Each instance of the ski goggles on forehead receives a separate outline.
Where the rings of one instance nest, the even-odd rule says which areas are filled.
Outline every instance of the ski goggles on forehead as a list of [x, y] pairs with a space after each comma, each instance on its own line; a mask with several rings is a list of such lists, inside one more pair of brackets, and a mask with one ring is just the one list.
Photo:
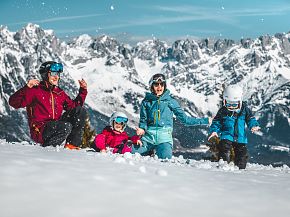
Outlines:
[[122, 117], [116, 117], [114, 121], [117, 123], [122, 124], [122, 125], [127, 123], [128, 122], [128, 118]]
[[158, 76], [160, 77], [153, 78], [153, 83], [159, 83], [157, 82], [165, 83], [166, 81], [164, 77], [165, 76]]
[[60, 63], [52, 63], [54, 64], [50, 65], [49, 71], [52, 72], [59, 72], [57, 73], [63, 72], [63, 65]]

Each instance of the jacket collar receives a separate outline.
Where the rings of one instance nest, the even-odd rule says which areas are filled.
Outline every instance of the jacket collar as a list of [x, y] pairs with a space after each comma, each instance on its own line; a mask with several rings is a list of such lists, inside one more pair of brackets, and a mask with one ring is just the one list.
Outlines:
[[45, 90], [47, 91], [51, 91], [58, 94], [62, 92], [63, 90], [57, 86], [52, 85], [47, 81], [41, 81], [40, 83], [40, 87]]
[[170, 98], [170, 92], [167, 88], [161, 96], [159, 96], [159, 97], [154, 94], [155, 93], [150, 92], [146, 92], [145, 99], [151, 101], [155, 101], [159, 99], [161, 100], [165, 100]]

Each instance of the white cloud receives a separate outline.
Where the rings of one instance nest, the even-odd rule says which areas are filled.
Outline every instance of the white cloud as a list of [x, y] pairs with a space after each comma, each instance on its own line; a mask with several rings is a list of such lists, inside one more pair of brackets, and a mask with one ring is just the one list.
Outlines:
[[[161, 11], [172, 12], [174, 12], [184, 14], [189, 14], [198, 16], [202, 16], [205, 19], [210, 19], [214, 18], [212, 14], [217, 14], [225, 16], [232, 19], [232, 18], [236, 17], [245, 16], [258, 16], [262, 15], [267, 16], [279, 15], [283, 15], [289, 12], [290, 12], [290, 4], [285, 4], [287, 5], [283, 5], [275, 6], [276, 5], [262, 7], [253, 9], [254, 8], [241, 8], [237, 9], [225, 8], [227, 9], [221, 11], [220, 8], [212, 7], [200, 7], [188, 5], [178, 6], [156, 6], [152, 8], [154, 8]], [[223, 6], [222, 9], [225, 9]]]
[[69, 16], [57, 17], [51, 18], [39, 20], [35, 20], [25, 21], [13, 23], [8, 24], [6, 24], [11, 26], [15, 25], [31, 23], [46, 23], [60, 21], [68, 20], [72, 20], [88, 18], [93, 17], [102, 16], [105, 14], [88, 14], [86, 15]]

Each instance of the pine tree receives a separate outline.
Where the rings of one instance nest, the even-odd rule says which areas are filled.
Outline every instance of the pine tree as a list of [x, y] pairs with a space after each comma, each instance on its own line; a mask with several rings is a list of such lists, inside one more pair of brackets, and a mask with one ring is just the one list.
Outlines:
[[82, 139], [81, 148], [90, 148], [92, 144], [95, 137], [96, 132], [95, 131], [94, 129], [91, 129], [89, 115], [87, 115], [85, 122], [84, 131]]

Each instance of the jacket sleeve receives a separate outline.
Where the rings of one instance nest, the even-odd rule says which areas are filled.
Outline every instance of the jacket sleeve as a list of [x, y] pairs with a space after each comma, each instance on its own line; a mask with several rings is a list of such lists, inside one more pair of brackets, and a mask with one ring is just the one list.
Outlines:
[[246, 123], [250, 130], [251, 129], [254, 127], [259, 126], [259, 124], [255, 117], [254, 116], [251, 111], [247, 106], [246, 109]]
[[140, 116], [139, 127], [145, 130], [147, 130], [147, 114], [145, 106], [145, 104], [144, 99], [141, 104], [140, 112]]
[[105, 128], [100, 134], [96, 135], [94, 142], [96, 147], [101, 150], [106, 149], [106, 137], [107, 131]]
[[222, 107], [217, 113], [217, 114], [214, 118], [210, 127], [209, 132], [210, 134], [214, 132], [218, 133], [219, 134], [221, 130], [222, 124]]
[[140, 141], [140, 137], [136, 135], [133, 136], [128, 139], [131, 140], [135, 145], [139, 139]]
[[65, 99], [66, 97], [64, 104], [64, 108], [65, 110], [69, 110], [74, 108], [78, 106], [83, 106], [87, 93], [87, 89], [81, 88], [79, 89], [79, 93], [77, 97], [73, 100], [65, 93], [64, 92], [65, 96]]
[[172, 98], [170, 102], [169, 103], [169, 107], [170, 107], [172, 111], [175, 115], [184, 125], [189, 126], [200, 125], [204, 125], [209, 124], [208, 118], [196, 118], [188, 116], [180, 106], [178, 102], [174, 99]]
[[16, 109], [21, 108], [27, 107], [26, 106], [31, 104], [33, 99], [32, 89], [26, 85], [20, 89], [14, 93], [14, 94], [10, 96], [9, 101], [9, 105]]

